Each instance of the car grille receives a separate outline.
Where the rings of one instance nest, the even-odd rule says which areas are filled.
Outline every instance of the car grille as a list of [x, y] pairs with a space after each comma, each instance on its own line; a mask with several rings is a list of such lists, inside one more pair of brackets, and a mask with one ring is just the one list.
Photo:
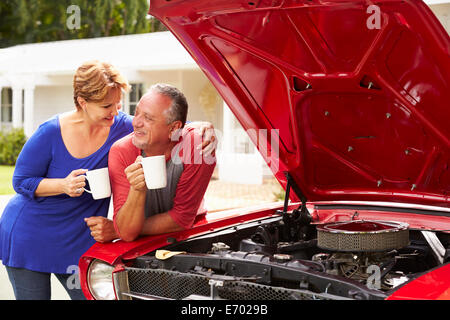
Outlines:
[[332, 297], [325, 294], [319, 294], [306, 290], [289, 289], [264, 285], [246, 281], [236, 280], [232, 280], [220, 281], [220, 287], [210, 283], [211, 277], [200, 275], [160, 269], [150, 269], [126, 268], [128, 276], [129, 296], [140, 298], [146, 298], [175, 299], [179, 300], [184, 299], [198, 299], [199, 297], [232, 300], [288, 300], [333, 299]]
[[127, 268], [128, 274], [129, 290], [133, 293], [137, 293], [173, 299], [182, 299], [192, 294], [195, 294], [208, 296], [210, 291], [208, 280], [203, 277], [195, 275], [188, 275], [181, 273], [172, 271], [162, 270], [143, 269]]

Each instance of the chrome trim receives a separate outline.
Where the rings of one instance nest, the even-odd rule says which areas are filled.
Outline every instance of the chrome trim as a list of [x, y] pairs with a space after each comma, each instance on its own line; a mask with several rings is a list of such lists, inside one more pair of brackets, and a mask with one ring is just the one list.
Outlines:
[[131, 300], [131, 298], [129, 295], [129, 291], [128, 273], [125, 271], [120, 271], [118, 272], [113, 272], [113, 284], [115, 293], [117, 300]]
[[[317, 225], [317, 230], [318, 230], [330, 233], [345, 234], [365, 234], [369, 233], [372, 234], [376, 234], [396, 232], [403, 230], [408, 230], [409, 224], [402, 222], [391, 221], [375, 220], [351, 220], [349, 221], [330, 222], [321, 225]], [[341, 225], [354, 224], [358, 223], [372, 223], [385, 225], [390, 227], [389, 229], [375, 230], [353, 231], [338, 229], [332, 229], [332, 227], [337, 227]]]
[[169, 298], [161, 297], [153, 295], [140, 294], [132, 292], [123, 292], [122, 295], [127, 297], [127, 300], [132, 300], [130, 299], [134, 298], [142, 300], [175, 300]]

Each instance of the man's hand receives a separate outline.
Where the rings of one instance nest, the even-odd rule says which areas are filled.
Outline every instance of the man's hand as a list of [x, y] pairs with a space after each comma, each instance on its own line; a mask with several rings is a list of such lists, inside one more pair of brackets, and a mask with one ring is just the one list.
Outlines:
[[84, 219], [88, 227], [90, 228], [92, 237], [98, 242], [102, 243], [109, 242], [115, 239], [119, 238], [114, 228], [113, 221], [101, 216], [95, 216]]
[[126, 168], [124, 172], [125, 172], [127, 179], [130, 183], [130, 187], [138, 191], [147, 191], [147, 188], [145, 182], [144, 172], [141, 164], [142, 156], [138, 156], [133, 164], [132, 164]]

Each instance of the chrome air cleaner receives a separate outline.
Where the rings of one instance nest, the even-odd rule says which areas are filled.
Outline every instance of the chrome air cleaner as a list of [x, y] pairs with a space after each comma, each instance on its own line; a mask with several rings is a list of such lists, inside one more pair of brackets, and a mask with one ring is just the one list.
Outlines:
[[318, 247], [328, 250], [346, 252], [368, 252], [387, 251], [404, 247], [409, 244], [409, 237], [408, 224], [399, 222], [383, 221], [353, 220], [355, 221], [337, 222], [324, 224], [317, 227]]

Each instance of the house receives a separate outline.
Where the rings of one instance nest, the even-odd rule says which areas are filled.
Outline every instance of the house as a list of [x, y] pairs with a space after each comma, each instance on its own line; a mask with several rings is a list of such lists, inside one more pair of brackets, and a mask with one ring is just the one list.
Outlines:
[[[224, 181], [253, 184], [260, 184], [265, 175], [272, 175], [257, 150], [215, 89], [183, 47], [169, 32], [154, 33], [89, 39], [62, 41], [20, 45], [0, 50], [0, 96], [1, 114], [0, 129], [6, 130], [12, 127], [23, 127], [26, 135], [30, 136], [40, 124], [53, 115], [73, 109], [72, 83], [74, 70], [86, 60], [97, 59], [112, 63], [126, 76], [132, 86], [132, 91], [123, 97], [123, 111], [133, 114], [140, 97], [150, 85], [159, 82], [165, 82], [175, 85], [185, 93], [190, 106], [188, 120], [204, 120], [213, 123], [220, 136], [217, 167], [219, 179]], [[428, 0], [427, 3], [447, 30], [450, 31], [450, 0]]]
[[[215, 89], [180, 43], [168, 32], [155, 33], [88, 39], [61, 41], [20, 45], [0, 50], [1, 123], [0, 129], [7, 130], [12, 127], [17, 128], [23, 127], [26, 136], [30, 136], [40, 124], [55, 114], [65, 112], [74, 108], [72, 83], [75, 70], [86, 60], [97, 59], [112, 63], [126, 76], [132, 87], [131, 92], [125, 95], [123, 101], [123, 112], [133, 114], [140, 97], [154, 83], [163, 82], [175, 85], [185, 93], [190, 106], [188, 121], [201, 120], [212, 122], [221, 138], [218, 148], [218, 157], [227, 152], [227, 158], [217, 164], [219, 179], [232, 182], [251, 183], [262, 183], [264, 165], [261, 157]], [[240, 165], [236, 165], [236, 159], [232, 159], [234, 154], [240, 158]], [[266, 167], [266, 174], [270, 173]]]

